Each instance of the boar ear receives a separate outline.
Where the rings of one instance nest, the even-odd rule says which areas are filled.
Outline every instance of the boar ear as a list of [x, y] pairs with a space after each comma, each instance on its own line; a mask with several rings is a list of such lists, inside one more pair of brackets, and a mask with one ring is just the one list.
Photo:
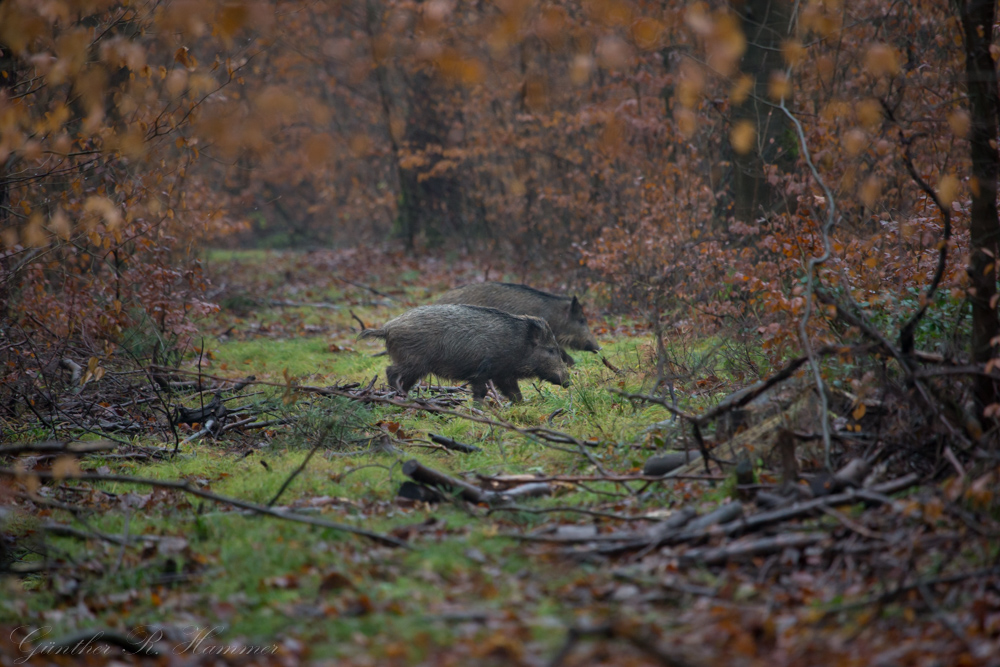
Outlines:
[[582, 315], [582, 306], [576, 296], [574, 296], [570, 305], [570, 314], [575, 316], [576, 315]]
[[545, 326], [543, 322], [536, 318], [528, 318], [528, 326], [527, 337], [529, 345], [535, 346], [541, 343], [544, 338]]

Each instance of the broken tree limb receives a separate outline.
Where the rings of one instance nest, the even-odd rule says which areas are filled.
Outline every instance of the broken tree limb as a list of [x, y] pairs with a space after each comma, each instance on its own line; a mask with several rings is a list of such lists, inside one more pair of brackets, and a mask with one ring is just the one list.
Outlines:
[[682, 466], [690, 463], [696, 461], [701, 458], [701, 453], [696, 451], [686, 451], [682, 452], [669, 452], [651, 457], [646, 462], [643, 467], [643, 475], [650, 476], [662, 476]]
[[[648, 529], [643, 531], [618, 532], [586, 535], [509, 535], [523, 541], [569, 544], [591, 543], [598, 542], [618, 542], [630, 540], [646, 544], [658, 536], [680, 528], [696, 516], [696, 511], [692, 507], [687, 507], [673, 514], [665, 520], [655, 524]], [[598, 513], [576, 509], [576, 511], [607, 517], [608, 513]], [[635, 517], [623, 517], [630, 520], [649, 518], [641, 516]], [[539, 511], [554, 511], [551, 507]], [[567, 511], [574, 511], [572, 508], [562, 508]], [[624, 518], [614, 516], [610, 518]]]
[[608, 543], [595, 548], [596, 553], [611, 554], [699, 541], [717, 535], [732, 537], [758, 530], [766, 526], [792, 519], [807, 517], [828, 507], [848, 503], [868, 501], [882, 503], [890, 500], [885, 494], [893, 493], [904, 489], [916, 483], [919, 477], [912, 473], [905, 476], [874, 486], [870, 489], [849, 489], [844, 492], [745, 517], [725, 519], [735, 514], [740, 503], [730, 503], [688, 524], [680, 530], [663, 530], [637, 535], [633, 532], [614, 533], [603, 536], [599, 541]]
[[685, 529], [691, 531], [700, 531], [719, 524], [724, 524], [732, 521], [743, 515], [743, 505], [739, 502], [730, 502], [709, 513], [692, 520], [686, 525]]
[[482, 489], [474, 485], [423, 465], [414, 459], [410, 459], [403, 464], [402, 472], [415, 481], [448, 494], [456, 494], [464, 500], [477, 504], [486, 504], [490, 505], [507, 503], [518, 498], [536, 497], [551, 494], [552, 489], [550, 485], [538, 482], [526, 484], [499, 492]]
[[410, 459], [403, 464], [402, 472], [416, 482], [430, 486], [450, 494], [456, 493], [463, 499], [476, 504], [485, 503], [485, 491], [465, 481], [452, 477], [441, 472], [425, 466], [415, 459]]
[[498, 496], [507, 502], [522, 498], [542, 497], [551, 495], [553, 490], [551, 485], [539, 482], [521, 485], [504, 491], [500, 493], [490, 492], [488, 498], [494, 496]]
[[184, 423], [190, 424], [197, 423], [204, 424], [208, 418], [214, 417], [221, 419], [228, 413], [228, 409], [225, 405], [219, 392], [216, 392], [214, 398], [209, 404], [196, 408], [187, 408], [183, 406], [178, 406], [175, 413], [174, 422], [179, 424]]
[[[730, 536], [754, 531], [768, 525], [796, 518], [808, 516], [824, 507], [861, 501], [883, 502], [878, 494], [891, 493], [901, 490], [915, 483], [919, 477], [912, 473], [903, 477], [873, 487], [874, 494], [859, 490], [850, 489], [843, 493], [827, 496], [787, 507], [742, 518], [719, 525], [715, 531]], [[665, 538], [670, 543], [677, 543], [702, 539], [714, 533], [710, 528], [695, 530], [690, 526], [682, 532]]]
[[446, 448], [447, 449], [464, 453], [472, 453], [482, 451], [481, 448], [456, 441], [457, 440], [433, 433], [428, 433], [429, 437], [431, 441]]
[[738, 541], [719, 547], [691, 549], [681, 554], [679, 558], [681, 565], [691, 565], [696, 564], [715, 565], [724, 563], [731, 560], [739, 560], [782, 551], [787, 548], [801, 548], [813, 545], [829, 537], [827, 533], [819, 532], [802, 534], [786, 534], [751, 540]]

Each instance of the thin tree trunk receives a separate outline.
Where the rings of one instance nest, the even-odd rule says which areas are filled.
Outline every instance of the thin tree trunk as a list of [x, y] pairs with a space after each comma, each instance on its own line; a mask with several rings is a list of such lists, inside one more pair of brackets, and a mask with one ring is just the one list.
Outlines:
[[[11, 158], [0, 160], [0, 232], [14, 225], [15, 221], [10, 214], [10, 185], [8, 179], [8, 166]], [[16, 63], [13, 55], [8, 47], [0, 42], [0, 96], [8, 96], [16, 84]], [[0, 280], [0, 321], [9, 322], [10, 293], [11, 285], [9, 280]], [[5, 276], [9, 267], [8, 260], [0, 260], [0, 276]]]
[[[995, 341], [1000, 332], [1000, 321], [997, 314], [997, 266], [1000, 231], [997, 204], [997, 184], [1000, 162], [997, 145], [998, 133], [998, 90], [995, 64], [989, 51], [996, 14], [996, 0], [958, 0], [957, 4], [964, 37], [968, 98], [971, 117], [972, 202], [970, 228], [971, 251], [969, 273], [971, 285], [972, 325], [971, 356], [975, 362], [985, 363], [994, 357]], [[975, 391], [980, 410], [998, 401], [998, 388], [995, 381], [984, 375], [977, 377]]]
[[752, 94], [734, 109], [733, 121], [749, 120], [756, 130], [757, 148], [747, 153], [734, 155], [735, 174], [733, 186], [734, 214], [737, 219], [748, 222], [772, 211], [778, 202], [773, 188], [769, 185], [765, 169], [766, 165], [776, 164], [784, 172], [795, 162], [787, 143], [790, 134], [790, 126], [786, 116], [772, 105], [763, 103], [768, 97], [768, 87], [772, 74], [783, 71], [786, 66], [780, 49], [789, 35], [791, 8], [788, 0], [747, 0], [733, 5], [741, 19], [742, 27], [747, 40], [747, 48], [741, 63], [741, 71], [755, 79]]

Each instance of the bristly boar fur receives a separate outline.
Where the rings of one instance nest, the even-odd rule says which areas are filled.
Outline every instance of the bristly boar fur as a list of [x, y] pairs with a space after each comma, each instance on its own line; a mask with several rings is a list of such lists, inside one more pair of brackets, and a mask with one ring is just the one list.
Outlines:
[[384, 338], [392, 363], [385, 372], [389, 385], [404, 395], [424, 376], [432, 373], [446, 379], [471, 382], [474, 400], [482, 402], [487, 392], [487, 382], [491, 380], [502, 394], [514, 402], [523, 400], [517, 380], [532, 377], [537, 377], [557, 385], [570, 386], [569, 370], [561, 359], [559, 346], [548, 324], [541, 318], [514, 315], [497, 309], [463, 305], [429, 305], [415, 308], [389, 321], [381, 329], [364, 329], [358, 338]]
[[[541, 318], [547, 321], [561, 347], [594, 352], [601, 349], [589, 328], [581, 304], [576, 297], [561, 297], [520, 284], [487, 282], [470, 284], [448, 291], [437, 300], [437, 304], [464, 304], [495, 308], [517, 315], [528, 315]], [[572, 366], [575, 360], [564, 350], [560, 350], [564, 362]]]

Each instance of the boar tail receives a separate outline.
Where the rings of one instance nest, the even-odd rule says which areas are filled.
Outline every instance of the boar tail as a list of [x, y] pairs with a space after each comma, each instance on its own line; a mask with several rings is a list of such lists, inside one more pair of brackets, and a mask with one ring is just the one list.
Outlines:
[[365, 329], [359, 334], [357, 338], [360, 339], [376, 338], [385, 339], [388, 332], [384, 329]]

